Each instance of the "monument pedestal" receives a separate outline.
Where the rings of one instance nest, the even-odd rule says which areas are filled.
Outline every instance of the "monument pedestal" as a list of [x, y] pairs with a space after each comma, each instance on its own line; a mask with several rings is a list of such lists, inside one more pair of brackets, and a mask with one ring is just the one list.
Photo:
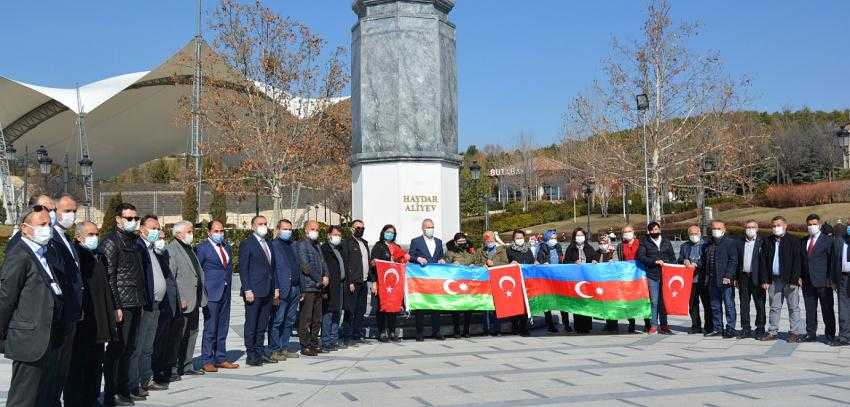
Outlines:
[[365, 237], [371, 242], [378, 238], [377, 234], [384, 225], [391, 224], [397, 228], [397, 243], [404, 245], [409, 244], [412, 238], [421, 235], [421, 222], [428, 217], [435, 222], [435, 235], [447, 242], [460, 230], [459, 217], [459, 171], [457, 166], [442, 162], [422, 162], [398, 161], [361, 164], [352, 168], [353, 186], [352, 212], [354, 217], [368, 221], [369, 235]]

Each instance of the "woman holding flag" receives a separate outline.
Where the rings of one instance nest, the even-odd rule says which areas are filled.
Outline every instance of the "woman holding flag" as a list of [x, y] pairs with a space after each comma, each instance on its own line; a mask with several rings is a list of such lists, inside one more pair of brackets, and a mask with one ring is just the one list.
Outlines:
[[[475, 247], [469, 244], [467, 237], [463, 232], [459, 232], [454, 235], [453, 239], [446, 244], [447, 249], [447, 253], [444, 259], [447, 264], [454, 264], [468, 266], [482, 264], [479, 257], [476, 252]], [[470, 338], [470, 330], [472, 311], [459, 311], [452, 314], [454, 325], [454, 338], [459, 339], [461, 335], [465, 338]], [[460, 319], [463, 315], [463, 330], [460, 329]]]
[[[490, 267], [501, 266], [508, 263], [507, 253], [504, 245], [500, 245], [497, 241], [498, 235], [492, 231], [485, 231], [483, 235], [484, 246], [480, 252], [480, 257], [478, 262], [489, 268]], [[487, 323], [485, 328], [487, 333], [493, 336], [501, 336], [501, 321], [497, 319], [495, 311], [490, 311], [486, 313]]]
[[[379, 236], [378, 242], [374, 245], [371, 252], [372, 262], [369, 274], [369, 281], [372, 282], [372, 293], [377, 294], [379, 287], [378, 288], [377, 270], [375, 266], [375, 260], [381, 260], [400, 263], [405, 263], [409, 262], [410, 256], [399, 245], [395, 243], [396, 234], [396, 230], [394, 226], [388, 224], [383, 227]], [[386, 312], [380, 311], [380, 300], [378, 295], [375, 295], [376, 320], [378, 332], [378, 340], [382, 342], [387, 342], [391, 340], [395, 342], [402, 340], [397, 336], [396, 327], [397, 312]]]
[[[585, 230], [580, 227], [574, 230], [572, 234], [572, 240], [565, 252], [564, 263], [569, 264], [597, 263], [596, 252], [587, 241], [587, 236]], [[574, 324], [576, 333], [583, 334], [589, 333], [592, 329], [592, 318], [587, 316], [574, 314]]]
[[[537, 264], [535, 257], [529, 244], [526, 240], [526, 235], [524, 231], [520, 230], [513, 231], [513, 241], [509, 246], [507, 250], [507, 258], [510, 263], [523, 264]], [[513, 333], [523, 336], [530, 336], [528, 323], [528, 319], [525, 315], [517, 316], [512, 318]]]

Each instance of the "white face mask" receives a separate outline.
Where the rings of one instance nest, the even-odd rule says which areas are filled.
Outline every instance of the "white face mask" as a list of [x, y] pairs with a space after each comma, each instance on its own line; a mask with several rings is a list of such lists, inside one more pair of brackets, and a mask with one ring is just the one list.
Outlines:
[[33, 236], [29, 239], [41, 246], [47, 245], [52, 237], [52, 231], [53, 229], [49, 226], [36, 226], [26, 225], [31, 227], [33, 231]]
[[159, 240], [158, 240], [153, 243], [155, 252], [159, 254], [160, 254], [164, 251], [165, 247], [165, 240], [161, 239]]
[[82, 244], [83, 247], [90, 251], [93, 251], [98, 248], [99, 240], [98, 236], [86, 236]]
[[757, 235], [757, 229], [755, 228], [747, 228], [745, 231], [746, 236], [751, 239], [754, 239]]
[[261, 225], [256, 228], [254, 233], [258, 236], [262, 238], [265, 237], [268, 232], [268, 227], [265, 225]]
[[139, 222], [134, 220], [132, 221], [126, 221], [126, 219], [122, 227], [124, 231], [130, 233], [135, 232], [138, 230], [139, 226]]
[[337, 235], [332, 235], [329, 237], [329, 241], [332, 245], [336, 246], [340, 244], [342, 239], [341, 236]]
[[307, 236], [309, 239], [314, 241], [318, 239], [319, 235], [319, 232], [315, 230], [311, 230], [307, 232]]
[[583, 235], [576, 235], [575, 238], [575, 243], [580, 245], [584, 243], [585, 241], [585, 236]]
[[725, 232], [724, 230], [723, 230], [716, 229], [712, 230], [712, 235], [715, 239], [719, 239], [723, 237]]
[[514, 242], [516, 245], [520, 246], [524, 245], [525, 241], [525, 239], [519, 238], [520, 239], [515, 239]]
[[193, 234], [185, 233], [182, 239], [181, 238], [181, 242], [187, 245], [189, 245], [193, 242], [194, 238]]
[[548, 243], [549, 247], [555, 247], [558, 243], [557, 239], [552, 238], [554, 239], [549, 239], [547, 243]]
[[627, 241], [630, 241], [634, 239], [634, 232], [624, 232], [623, 235], [623, 239]]
[[429, 238], [432, 238], [434, 235], [434, 228], [427, 228], [425, 229], [424, 230], [424, 235]]
[[701, 236], [699, 235], [689, 235], [689, 238], [691, 242], [695, 244], [700, 242], [699, 241], [701, 240]]
[[773, 232], [775, 236], [783, 236], [785, 233], [785, 227], [781, 226], [777, 226], [773, 227]]
[[820, 225], [808, 225], [807, 228], [809, 235], [812, 236], [816, 235], [820, 230]]
[[59, 218], [58, 223], [63, 229], [67, 229], [74, 225], [75, 219], [75, 213], [71, 212], [66, 212], [68, 213], [62, 213]]

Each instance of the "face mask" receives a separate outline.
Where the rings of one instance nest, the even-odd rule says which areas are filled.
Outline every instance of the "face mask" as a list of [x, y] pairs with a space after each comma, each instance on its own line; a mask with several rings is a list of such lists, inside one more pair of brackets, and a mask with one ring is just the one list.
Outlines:
[[391, 232], [385, 232], [383, 235], [384, 240], [387, 241], [394, 241], [395, 237], [395, 233]]
[[649, 235], [652, 239], [656, 239], [660, 238], [661, 234], [660, 232], [657, 232], [653, 233], [649, 233]]
[[126, 219], [123, 225], [123, 230], [126, 232], [131, 233], [137, 231], [139, 227], [139, 225], [138, 221], [132, 220], [134, 221], [126, 221]]
[[98, 248], [99, 240], [98, 236], [86, 236], [82, 244], [83, 247], [90, 251], [93, 251]]
[[820, 225], [808, 225], [807, 228], [809, 235], [813, 236], [817, 234], [820, 230]]
[[[194, 238], [193, 234], [187, 234], [184, 234], [184, 236], [181, 240], [182, 243], [186, 245], [191, 245], [192, 241], [193, 243]], [[221, 238], [223, 241], [223, 234], [221, 234]], [[218, 242], [216, 243], [220, 243], [222, 242]]]
[[335, 235], [333, 235], [329, 237], [329, 241], [332, 245], [336, 246], [340, 244], [342, 239], [341, 236]]
[[491, 250], [496, 248], [497, 245], [496, 242], [487, 242], [486, 244], [486, 248], [491, 249]]
[[532, 240], [529, 240], [529, 245], [532, 246], [536, 246], [538, 245], [538, 241], [534, 239], [530, 239]]
[[55, 210], [51, 210], [48, 212], [50, 223], [50, 225], [56, 225], [57, 223], [57, 218]]
[[695, 244], [698, 243], [701, 239], [700, 235], [689, 235], [689, 238], [691, 242]]
[[558, 243], [557, 239], [553, 239], [555, 238], [548, 240], [547, 244], [548, 244], [549, 247], [555, 247]]
[[164, 251], [165, 247], [165, 240], [159, 239], [161, 240], [156, 240], [154, 243], [154, 249], [156, 253], [160, 254]]
[[146, 239], [150, 242], [156, 242], [159, 238], [160, 234], [159, 230], [152, 229], [147, 231]]
[[53, 229], [49, 226], [35, 226], [27, 225], [33, 229], [33, 235], [30, 239], [37, 244], [41, 246], [47, 245], [52, 237], [52, 231]]
[[784, 235], [785, 233], [785, 228], [782, 226], [777, 226], [773, 227], [773, 234], [780, 237]]
[[262, 225], [257, 227], [254, 233], [258, 236], [262, 238], [265, 237], [268, 232], [268, 227], [264, 225]]
[[585, 236], [583, 235], [579, 235], [575, 236], [575, 242], [580, 245], [584, 243], [585, 241]]
[[623, 239], [627, 241], [630, 241], [634, 239], [634, 233], [632, 232], [624, 232], [623, 235]]
[[75, 213], [71, 212], [68, 213], [64, 213], [62, 214], [60, 219], [59, 219], [58, 223], [63, 229], [67, 229], [74, 225], [75, 219]]
[[747, 228], [745, 231], [746, 236], [751, 239], [755, 238], [757, 235], [757, 229], [755, 228]]
[[429, 238], [432, 238], [434, 235], [434, 229], [432, 228], [428, 228], [424, 229], [424, 235]]
[[223, 243], [224, 239], [224, 234], [222, 233], [214, 233], [211, 235], [211, 239], [217, 244], [219, 244]]
[[609, 237], [610, 240], [614, 240], [616, 237], [616, 236], [613, 232], [611, 233], [610, 233], [608, 237]]
[[723, 237], [724, 233], [724, 231], [723, 230], [715, 229], [713, 230], [712, 231], [712, 235], [715, 239], [719, 239]]
[[462, 248], [467, 246], [467, 241], [465, 240], [460, 240], [458, 241], [457, 242], [457, 246]]
[[319, 235], [319, 232], [314, 230], [312, 230], [307, 232], [307, 236], [309, 239], [314, 241], [318, 239]]
[[355, 237], [362, 238], [362, 237], [364, 233], [364, 228], [362, 227], [357, 227], [359, 228], [354, 228], [354, 229], [353, 233]]
[[280, 231], [279, 232], [279, 238], [280, 238], [285, 241], [289, 241], [291, 239], [292, 235], [292, 230], [282, 230]]
[[516, 245], [520, 246], [524, 245], [525, 241], [524, 239], [520, 238], [519, 239], [515, 239], [514, 242]]
[[607, 243], [600, 243], [600, 244], [599, 248], [602, 253], [608, 253], [610, 249], [609, 248]]

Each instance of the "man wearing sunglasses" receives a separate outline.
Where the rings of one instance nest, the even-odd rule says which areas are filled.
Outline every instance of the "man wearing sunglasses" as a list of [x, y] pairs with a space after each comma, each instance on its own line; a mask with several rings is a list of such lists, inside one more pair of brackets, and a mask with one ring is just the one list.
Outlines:
[[[53, 200], [48, 195], [42, 194], [30, 196], [27, 204], [30, 209], [34, 209], [37, 205], [39, 207], [39, 211], [43, 210], [47, 210], [49, 215], [50, 223], [52, 225], [55, 218], [55, 209]], [[8, 241], [5, 250], [5, 254], [7, 255], [12, 247], [21, 240], [21, 233], [15, 233]]]
[[116, 209], [117, 216], [115, 218], [117, 229], [105, 237], [100, 245], [100, 250], [105, 256], [110, 288], [116, 307], [123, 314], [118, 326], [119, 341], [109, 342], [104, 363], [104, 375], [105, 381], [104, 404], [108, 406], [120, 406], [135, 405], [129, 390], [129, 365], [136, 345], [141, 318], [142, 308], [148, 305], [147, 294], [140, 251], [136, 247], [140, 220], [135, 207], [128, 203], [121, 203]]

